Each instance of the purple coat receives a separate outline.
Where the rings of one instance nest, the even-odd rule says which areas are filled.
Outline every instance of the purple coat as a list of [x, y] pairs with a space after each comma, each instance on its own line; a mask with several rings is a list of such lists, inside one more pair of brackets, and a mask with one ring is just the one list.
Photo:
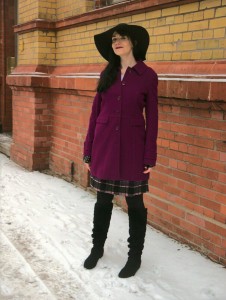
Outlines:
[[97, 93], [94, 99], [88, 130], [84, 146], [84, 156], [91, 156], [91, 174], [99, 179], [112, 180], [127, 180], [134, 181], [147, 180], [150, 174], [143, 174], [145, 164], [156, 165], [157, 151], [158, 109], [157, 87], [158, 83], [157, 74], [143, 62], [139, 61], [133, 68], [127, 68], [123, 80], [121, 80], [121, 74], [119, 71], [117, 79], [110, 88], [101, 93]]

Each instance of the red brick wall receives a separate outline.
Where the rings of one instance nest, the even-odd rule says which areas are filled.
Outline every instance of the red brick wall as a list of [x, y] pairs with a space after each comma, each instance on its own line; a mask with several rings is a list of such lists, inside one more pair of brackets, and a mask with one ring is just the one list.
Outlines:
[[225, 114], [224, 110], [206, 109], [201, 108], [201, 102], [196, 103], [199, 107], [185, 107], [177, 105], [163, 104], [164, 101], [160, 101], [159, 107], [160, 111], [158, 160], [158, 164], [150, 181], [150, 193], [145, 197], [149, 213], [150, 222], [156, 227], [160, 229], [164, 228], [164, 231], [176, 238], [181, 237], [184, 241], [197, 246], [200, 250], [205, 249], [206, 253], [215, 259], [219, 255], [225, 263], [226, 223], [226, 204], [225, 200], [226, 184], [226, 163], [225, 146], [224, 142], [226, 138], [225, 118]]
[[79, 95], [73, 92], [65, 93], [54, 93], [52, 96], [53, 109], [52, 113], [53, 117], [53, 127], [50, 157], [50, 168], [56, 172], [67, 176], [68, 178], [73, 177], [73, 167], [74, 169], [74, 180], [85, 186], [87, 185], [87, 173], [82, 162], [82, 149], [87, 126], [91, 103], [94, 98], [89, 95], [85, 95], [83, 91], [78, 91]]
[[[47, 90], [19, 87], [21, 88], [13, 88], [13, 143], [11, 149], [11, 159], [30, 170], [40, 170], [47, 169], [49, 165], [49, 152], [51, 140], [50, 141], [52, 124], [51, 119], [52, 119], [51, 112], [51, 102], [50, 95]], [[20, 81], [20, 85], [24, 85], [23, 81]]]

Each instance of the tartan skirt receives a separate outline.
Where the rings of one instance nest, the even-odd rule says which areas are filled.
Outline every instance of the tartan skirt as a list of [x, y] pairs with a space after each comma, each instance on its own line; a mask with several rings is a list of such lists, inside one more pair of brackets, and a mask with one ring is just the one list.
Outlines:
[[92, 187], [98, 191], [116, 195], [132, 196], [142, 194], [146, 192], [148, 192], [148, 180], [142, 181], [134, 181], [114, 180], [107, 180], [99, 179], [93, 176], [90, 176], [90, 183], [91, 187]]

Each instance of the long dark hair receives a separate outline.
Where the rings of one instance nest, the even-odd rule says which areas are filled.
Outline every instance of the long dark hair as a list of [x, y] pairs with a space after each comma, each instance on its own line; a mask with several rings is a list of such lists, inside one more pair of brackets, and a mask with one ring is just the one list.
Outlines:
[[[121, 61], [119, 56], [115, 54], [112, 48], [110, 50], [108, 63], [104, 70], [103, 71], [100, 78], [98, 82], [97, 89], [98, 92], [103, 92], [107, 90], [115, 81], [117, 77], [118, 72], [121, 66]], [[121, 28], [116, 31], [116, 33], [122, 36], [126, 36], [131, 40], [133, 47], [133, 54], [136, 61], [140, 60], [141, 58], [137, 49], [137, 42], [125, 28]]]

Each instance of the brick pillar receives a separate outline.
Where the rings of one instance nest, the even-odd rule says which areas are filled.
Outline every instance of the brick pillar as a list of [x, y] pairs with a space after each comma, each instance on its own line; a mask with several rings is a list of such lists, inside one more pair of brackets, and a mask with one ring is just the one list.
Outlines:
[[31, 87], [35, 80], [37, 82], [42, 81], [42, 78], [38, 78], [15, 76], [9, 77], [8, 80], [13, 92], [13, 143], [11, 147], [11, 159], [20, 165], [30, 170], [40, 170], [47, 169], [49, 165], [49, 155], [51, 132], [51, 95], [46, 88]]

